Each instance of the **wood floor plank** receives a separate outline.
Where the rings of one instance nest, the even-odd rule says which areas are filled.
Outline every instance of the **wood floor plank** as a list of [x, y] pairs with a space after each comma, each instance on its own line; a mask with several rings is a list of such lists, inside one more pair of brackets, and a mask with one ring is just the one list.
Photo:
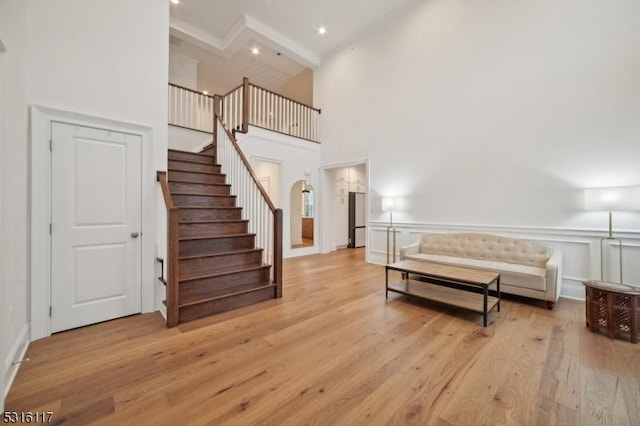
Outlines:
[[[340, 416], [340, 422], [344, 424], [354, 424], [369, 421], [380, 425], [392, 416], [398, 416], [396, 424], [426, 424], [437, 416], [438, 410], [436, 405], [455, 380], [463, 375], [480, 346], [490, 337], [492, 331], [477, 328], [465, 334], [459, 332], [458, 318], [452, 318], [440, 333], [436, 336], [409, 360], [404, 362], [405, 366], [397, 370], [384, 382], [384, 386], [378, 386], [359, 404], [355, 405], [344, 415]], [[385, 392], [385, 388], [397, 389], [394, 393]], [[404, 407], [399, 411], [395, 409], [400, 405]]]
[[[614, 412], [614, 406], [619, 403], [618, 392], [618, 381], [617, 377], [603, 371], [583, 366], [581, 369], [581, 381], [582, 385], [581, 394], [581, 419], [588, 424], [620, 424], [613, 421], [617, 413]], [[623, 424], [628, 424], [628, 420]]]
[[579, 425], [581, 424], [579, 411], [569, 409], [562, 405], [554, 402], [538, 395], [536, 400], [534, 417], [531, 423], [532, 425], [541, 426], [556, 426]]
[[[522, 329], [529, 320], [535, 308], [529, 305], [523, 305], [511, 303], [504, 303], [503, 311], [495, 315], [496, 328], [493, 340], [485, 347], [482, 355], [474, 365], [473, 369], [468, 370], [464, 380], [449, 395], [440, 417], [454, 424], [504, 424], [507, 420], [504, 413], [512, 408], [513, 401], [505, 395], [498, 393], [498, 389], [509, 372], [509, 368], [522, 351], [519, 347], [522, 337]], [[480, 411], [477, 407], [484, 407]]]
[[54, 422], [72, 425], [209, 424], [256, 425], [413, 425], [508, 424], [554, 425], [594, 424], [635, 425], [640, 415], [640, 346], [592, 333], [585, 327], [584, 302], [561, 299], [550, 312], [538, 301], [507, 297], [502, 300], [502, 312], [491, 311], [486, 329], [477, 313], [394, 294], [385, 300], [383, 266], [364, 263], [364, 249], [347, 249], [327, 254], [285, 260], [283, 297], [167, 329], [159, 313], [132, 316], [65, 332], [31, 343], [27, 355], [31, 360], [22, 365], [4, 404], [9, 411], [54, 411]]

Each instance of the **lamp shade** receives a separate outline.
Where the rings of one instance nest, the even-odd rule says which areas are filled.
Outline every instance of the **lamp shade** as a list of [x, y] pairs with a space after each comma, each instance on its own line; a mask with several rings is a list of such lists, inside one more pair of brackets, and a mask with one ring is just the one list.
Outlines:
[[382, 200], [382, 211], [392, 211], [397, 210], [396, 201], [396, 199], [392, 197], [383, 197]]
[[610, 211], [635, 211], [640, 210], [640, 186], [634, 187], [618, 187], [596, 188], [589, 188], [584, 190], [585, 210]]

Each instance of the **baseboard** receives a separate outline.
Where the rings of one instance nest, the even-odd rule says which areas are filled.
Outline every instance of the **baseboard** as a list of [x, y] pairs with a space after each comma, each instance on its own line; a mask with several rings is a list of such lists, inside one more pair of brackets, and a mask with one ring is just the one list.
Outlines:
[[561, 297], [578, 300], [585, 301], [585, 291], [583, 283], [584, 280], [571, 277], [564, 276], [563, 279], [561, 293]]
[[167, 314], [166, 309], [163, 305], [163, 307], [160, 307], [158, 310], [163, 317], [166, 323], [167, 319]]
[[3, 399], [7, 399], [6, 398], [21, 365], [21, 363], [14, 364], [14, 362], [24, 359], [27, 350], [30, 343], [28, 339], [29, 333], [29, 328], [28, 324], [25, 324], [22, 329], [12, 347], [5, 361], [4, 370], [6, 379], [5, 384], [5, 388], [3, 394]]

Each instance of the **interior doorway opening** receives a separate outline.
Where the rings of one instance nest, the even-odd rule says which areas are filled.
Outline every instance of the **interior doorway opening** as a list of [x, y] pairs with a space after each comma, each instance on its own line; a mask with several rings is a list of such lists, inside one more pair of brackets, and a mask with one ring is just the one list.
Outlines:
[[291, 188], [291, 192], [290, 196], [291, 204], [290, 208], [291, 244], [291, 249], [310, 247], [314, 246], [314, 228], [315, 206], [315, 193], [311, 184], [305, 180], [298, 180]]
[[325, 181], [330, 194], [335, 194], [327, 198], [326, 213], [323, 228], [329, 230], [327, 234], [329, 248], [334, 249], [367, 247], [369, 238], [367, 225], [368, 217], [368, 182], [367, 161], [360, 161], [326, 168]]

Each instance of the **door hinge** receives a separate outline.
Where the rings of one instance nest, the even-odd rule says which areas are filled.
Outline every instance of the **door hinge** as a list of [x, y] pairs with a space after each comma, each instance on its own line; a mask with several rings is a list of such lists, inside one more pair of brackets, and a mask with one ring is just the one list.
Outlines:
[[49, 228], [49, 232], [51, 236], [52, 234], [52, 223], [50, 223]]
[[50, 139], [49, 144], [49, 150], [52, 151], [52, 139]]
[[49, 316], [52, 317], [52, 306], [50, 306], [49, 309]]

